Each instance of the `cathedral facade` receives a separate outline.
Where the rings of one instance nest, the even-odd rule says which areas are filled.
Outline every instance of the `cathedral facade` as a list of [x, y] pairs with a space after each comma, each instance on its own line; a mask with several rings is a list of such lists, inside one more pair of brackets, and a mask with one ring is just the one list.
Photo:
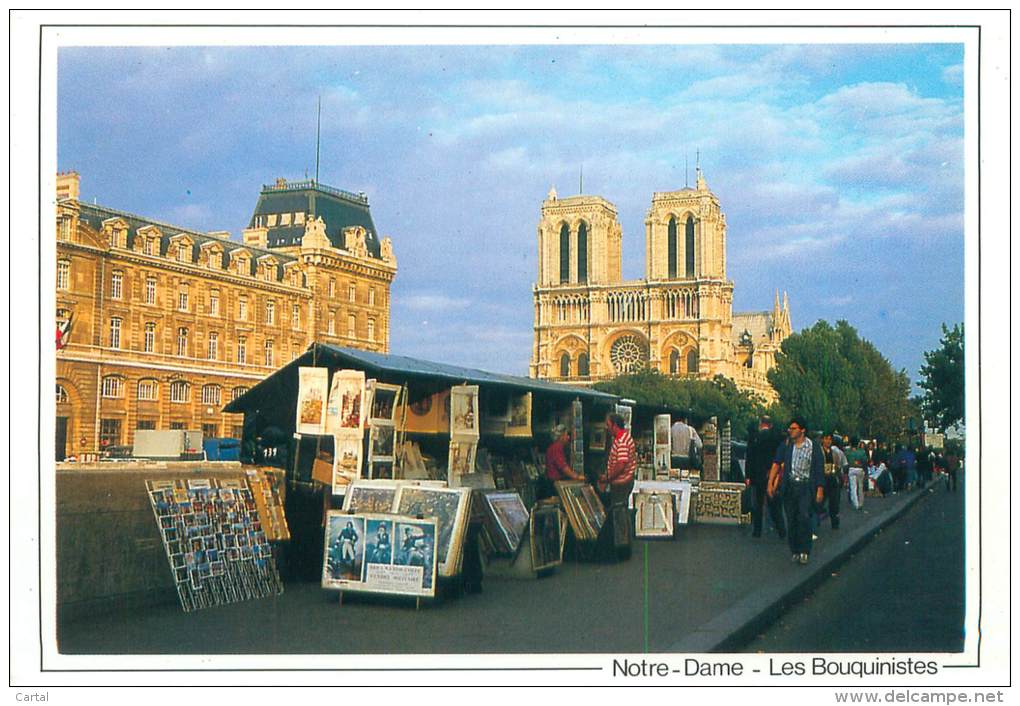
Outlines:
[[717, 197], [711, 192], [699, 168], [695, 188], [655, 193], [645, 221], [646, 278], [633, 281], [622, 280], [622, 232], [614, 205], [598, 195], [559, 198], [554, 188], [543, 203], [538, 231], [539, 272], [534, 291], [534, 341], [530, 371], [532, 377], [575, 383], [589, 383], [648, 368], [673, 376], [710, 379], [720, 374], [770, 402], [777, 398], [766, 377], [781, 344], [792, 331], [787, 297], [780, 303], [778, 291], [771, 310], [733, 314], [732, 307], [734, 284], [726, 276], [726, 220]]

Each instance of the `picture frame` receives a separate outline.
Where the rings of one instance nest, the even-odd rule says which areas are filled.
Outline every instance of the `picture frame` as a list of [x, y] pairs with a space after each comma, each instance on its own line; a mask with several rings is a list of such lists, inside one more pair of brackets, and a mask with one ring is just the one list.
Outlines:
[[625, 549], [631, 546], [633, 536], [631, 512], [626, 505], [616, 504], [611, 507], [610, 511], [612, 522], [613, 534], [612, 532], [614, 549]]
[[326, 433], [326, 425], [327, 403], [329, 392], [329, 374], [328, 369], [320, 367], [303, 367], [298, 368], [299, 384], [295, 415], [296, 420], [295, 430], [298, 434], [321, 435]]
[[565, 534], [563, 530], [563, 516], [559, 508], [553, 505], [535, 507], [529, 518], [529, 532], [532, 567], [535, 572], [562, 565]]
[[400, 403], [401, 386], [383, 383], [376, 381], [372, 387], [368, 419], [369, 423], [375, 426], [395, 426]]
[[370, 514], [389, 513], [393, 512], [399, 483], [392, 480], [357, 480], [348, 487], [342, 505], [342, 511], [363, 514]]
[[592, 487], [586, 481], [556, 481], [554, 485], [568, 520], [568, 524], [576, 539], [582, 542], [592, 542], [597, 539], [605, 520], [605, 511], [600, 500]]
[[605, 425], [601, 423], [589, 424], [588, 449], [595, 451], [604, 451], [606, 447], [606, 432]]
[[510, 405], [510, 417], [505, 430], [505, 437], [532, 437], [532, 396], [530, 391], [522, 394], [511, 396]]
[[463, 544], [466, 533], [472, 491], [468, 488], [440, 488], [421, 485], [399, 484], [393, 508], [396, 514], [412, 517], [422, 516], [426, 518], [433, 517], [437, 520], [439, 568], [440, 575], [444, 577], [454, 576], [458, 573], [463, 550]]
[[485, 526], [493, 537], [497, 546], [504, 553], [515, 557], [525, 536], [525, 531], [530, 525], [530, 515], [526, 506], [518, 493], [493, 491], [482, 493]]
[[373, 461], [380, 460], [393, 461], [395, 454], [396, 431], [393, 426], [374, 426], [370, 428], [369, 437], [369, 456]]
[[653, 492], [641, 492], [634, 495], [635, 520], [635, 536], [641, 538], [653, 538], [670, 537], [674, 536], [675, 523], [672, 493], [651, 491]]

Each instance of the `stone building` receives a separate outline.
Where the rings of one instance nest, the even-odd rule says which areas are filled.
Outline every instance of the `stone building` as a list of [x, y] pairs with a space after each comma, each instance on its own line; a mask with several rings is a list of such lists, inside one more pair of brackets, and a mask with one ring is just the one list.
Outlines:
[[647, 368], [671, 375], [709, 379], [720, 373], [734, 380], [738, 386], [771, 401], [777, 398], [766, 377], [781, 343], [792, 331], [787, 297], [780, 306], [778, 291], [772, 311], [733, 314], [733, 283], [726, 276], [726, 220], [719, 203], [698, 168], [696, 187], [654, 194], [645, 222], [646, 262], [644, 280], [622, 281], [622, 232], [614, 205], [599, 196], [582, 195], [559, 199], [554, 188], [542, 205], [538, 234], [539, 272], [534, 291], [534, 343], [530, 373], [535, 378], [588, 383]]
[[56, 218], [57, 257], [56, 284], [57, 350], [56, 354], [57, 458], [132, 443], [135, 429], [202, 429], [207, 437], [240, 436], [241, 416], [221, 413], [221, 407], [278, 368], [294, 359], [315, 340], [382, 352], [389, 351], [390, 285], [398, 269], [390, 238], [379, 238], [365, 197], [309, 181], [264, 186], [241, 242], [230, 239], [228, 232], [202, 233], [79, 200], [79, 175], [73, 172], [58, 175]]

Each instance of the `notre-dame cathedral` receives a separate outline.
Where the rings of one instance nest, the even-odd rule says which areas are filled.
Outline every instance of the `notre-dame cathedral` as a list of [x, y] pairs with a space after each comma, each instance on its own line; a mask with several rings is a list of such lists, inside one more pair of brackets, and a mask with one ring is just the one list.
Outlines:
[[542, 206], [538, 233], [539, 275], [534, 291], [535, 317], [531, 377], [588, 384], [648, 367], [669, 375], [710, 379], [719, 373], [770, 402], [777, 397], [766, 378], [782, 342], [792, 331], [787, 296], [780, 305], [778, 290], [771, 310], [733, 314], [733, 283], [726, 276], [726, 221], [717, 197], [710, 191], [699, 167], [694, 188], [654, 193], [645, 222], [646, 258], [645, 279], [623, 282], [621, 275], [622, 232], [614, 205], [600, 196], [583, 195], [560, 198], [552, 188]]

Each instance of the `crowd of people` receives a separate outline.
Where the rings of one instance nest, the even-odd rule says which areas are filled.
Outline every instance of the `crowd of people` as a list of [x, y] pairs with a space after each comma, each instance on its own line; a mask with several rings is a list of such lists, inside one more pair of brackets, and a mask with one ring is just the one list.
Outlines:
[[763, 417], [749, 435], [745, 477], [751, 496], [752, 537], [761, 537], [765, 516], [769, 517], [777, 535], [788, 542], [792, 561], [802, 564], [808, 563], [818, 527], [827, 516], [833, 531], [839, 529], [841, 505], [845, 494], [853, 511], [862, 510], [867, 492], [872, 489], [882, 496], [926, 488], [939, 473], [945, 478], [947, 490], [957, 491], [957, 474], [963, 461], [954, 453], [944, 454], [941, 450], [897, 444], [891, 448], [880, 442], [851, 438], [848, 442], [836, 432], [828, 430], [809, 438], [805, 420], [799, 416], [791, 419], [785, 434], [767, 417]]

